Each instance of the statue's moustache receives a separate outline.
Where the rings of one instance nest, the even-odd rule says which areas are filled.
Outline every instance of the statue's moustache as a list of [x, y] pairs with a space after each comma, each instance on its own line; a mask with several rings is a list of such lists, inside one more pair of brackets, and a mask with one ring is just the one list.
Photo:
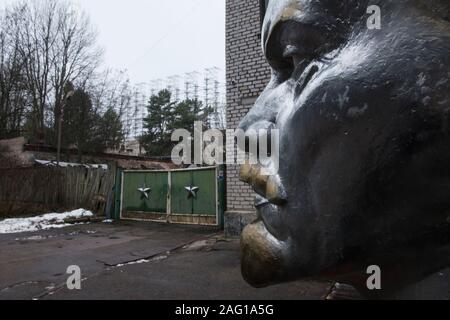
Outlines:
[[271, 175], [266, 173], [264, 168], [260, 165], [255, 164], [253, 165], [247, 163], [241, 166], [240, 175], [240, 180], [252, 186], [256, 193], [268, 200], [271, 203], [277, 205], [284, 205], [287, 201], [287, 195], [284, 187], [280, 179], [279, 175]]

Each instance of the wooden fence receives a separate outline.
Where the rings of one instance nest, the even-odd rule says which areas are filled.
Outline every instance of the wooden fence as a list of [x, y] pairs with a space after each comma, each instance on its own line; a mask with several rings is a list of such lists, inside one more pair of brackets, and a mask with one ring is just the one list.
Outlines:
[[89, 169], [82, 167], [69, 168], [46, 167], [34, 167], [32, 168], [0, 169], [0, 214], [8, 216], [25, 215], [76, 209], [81, 208], [88, 209], [100, 214], [105, 213], [105, 208], [108, 202], [112, 201], [115, 176], [115, 170]]

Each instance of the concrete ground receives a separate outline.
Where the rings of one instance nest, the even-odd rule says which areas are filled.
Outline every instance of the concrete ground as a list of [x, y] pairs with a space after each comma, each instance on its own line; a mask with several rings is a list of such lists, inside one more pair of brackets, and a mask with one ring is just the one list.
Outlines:
[[[276, 286], [264, 289], [255, 289], [247, 285], [241, 277], [239, 263], [239, 241], [235, 239], [226, 239], [216, 230], [204, 227], [128, 222], [122, 222], [111, 224], [100, 223], [74, 226], [68, 228], [20, 234], [0, 235], [0, 300], [15, 299], [56, 299], [60, 300], [85, 299], [144, 300], [148, 299], [163, 300], [169, 299], [178, 300], [244, 300], [321, 299], [330, 292], [330, 284], [317, 282], [300, 282]], [[81, 290], [67, 290], [66, 281], [69, 276], [65, 273], [69, 265], [76, 265], [81, 268], [83, 281]]]

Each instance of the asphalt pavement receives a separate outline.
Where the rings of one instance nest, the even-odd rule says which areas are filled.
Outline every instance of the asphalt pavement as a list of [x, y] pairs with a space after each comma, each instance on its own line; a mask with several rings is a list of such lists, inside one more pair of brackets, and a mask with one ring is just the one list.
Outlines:
[[[204, 227], [135, 222], [119, 222], [76, 225], [68, 228], [18, 234], [0, 235], [0, 300], [16, 299], [23, 300], [55, 300], [218, 300], [315, 300], [322, 299], [330, 292], [331, 284], [322, 282], [298, 282], [261, 289], [252, 288], [243, 280], [240, 272], [239, 251], [239, 240], [225, 238], [221, 232], [215, 229]], [[66, 272], [68, 267], [74, 265], [80, 267], [82, 280], [81, 290], [68, 290], [66, 283], [69, 276]]]

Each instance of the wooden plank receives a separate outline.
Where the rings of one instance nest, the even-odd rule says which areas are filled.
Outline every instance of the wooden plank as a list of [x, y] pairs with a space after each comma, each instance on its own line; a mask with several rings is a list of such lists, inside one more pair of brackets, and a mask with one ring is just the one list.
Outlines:
[[[113, 173], [102, 169], [68, 168], [20, 168], [16, 169], [0, 170], [0, 202], [2, 206], [0, 210], [2, 214], [14, 214], [16, 211], [21, 214], [46, 213], [34, 211], [36, 207], [49, 208], [56, 210], [61, 210], [83, 208], [90, 209], [92, 208], [95, 197], [107, 197], [108, 190], [112, 189], [114, 182]], [[30, 209], [27, 213], [27, 205]]]

